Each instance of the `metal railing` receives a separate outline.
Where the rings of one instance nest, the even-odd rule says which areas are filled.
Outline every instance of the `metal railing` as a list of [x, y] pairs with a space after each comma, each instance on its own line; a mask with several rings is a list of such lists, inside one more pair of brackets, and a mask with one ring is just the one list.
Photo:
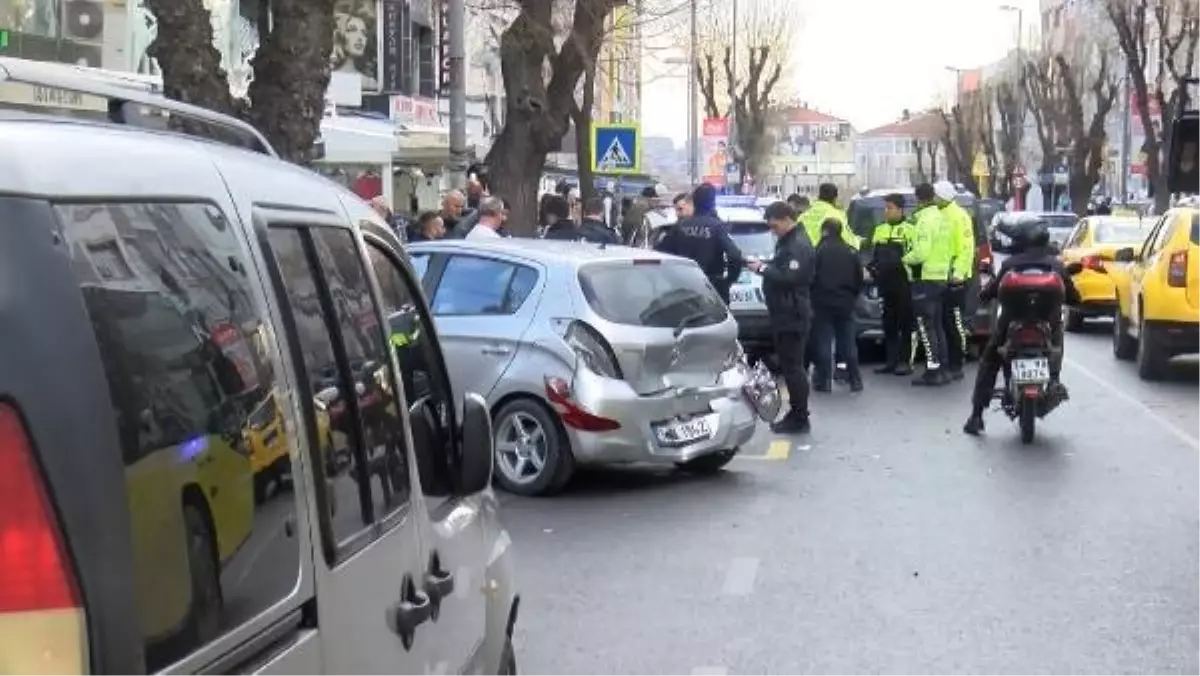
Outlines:
[[0, 83], [15, 83], [79, 93], [108, 100], [108, 120], [112, 123], [134, 125], [144, 117], [133, 106], [142, 106], [163, 111], [174, 117], [211, 125], [241, 139], [242, 143], [229, 143], [274, 157], [279, 156], [264, 136], [250, 124], [227, 115], [193, 105], [169, 99], [157, 92], [158, 87], [138, 79], [128, 79], [107, 75], [102, 78], [92, 69], [0, 56]]

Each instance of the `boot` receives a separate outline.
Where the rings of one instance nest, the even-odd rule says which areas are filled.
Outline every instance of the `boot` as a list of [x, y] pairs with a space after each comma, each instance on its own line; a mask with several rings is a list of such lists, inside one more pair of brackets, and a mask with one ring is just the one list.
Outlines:
[[805, 434], [809, 432], [811, 428], [808, 415], [792, 410], [787, 413], [783, 419], [775, 423], [771, 427], [771, 432], [778, 434]]
[[862, 380], [860, 376], [858, 377], [851, 377], [849, 383], [849, 388], [851, 392], [862, 392], [864, 388]]
[[973, 411], [963, 427], [963, 432], [969, 435], [978, 436], [984, 431], [985, 426], [981, 411]]
[[911, 376], [913, 373], [913, 369], [911, 365], [907, 363], [902, 362], [896, 366], [893, 372], [895, 376]]
[[879, 374], [891, 374], [896, 373], [899, 366], [898, 364], [889, 361], [882, 366], [878, 368], [874, 369], [874, 373]]
[[962, 368], [959, 368], [948, 371], [948, 376], [951, 381], [959, 381], [964, 379], [964, 374]]
[[948, 383], [949, 379], [945, 372], [941, 368], [937, 369], [926, 370], [926, 372], [912, 381], [912, 386], [925, 387], [933, 387], [942, 386]]

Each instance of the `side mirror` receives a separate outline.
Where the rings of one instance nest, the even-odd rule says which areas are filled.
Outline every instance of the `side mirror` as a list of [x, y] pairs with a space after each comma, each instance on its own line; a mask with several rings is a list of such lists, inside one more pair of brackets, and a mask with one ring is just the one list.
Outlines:
[[1083, 271], [1084, 267], [1082, 263], [1078, 262], [1073, 262], [1068, 264], [1065, 268], [1066, 272], [1070, 275], [1074, 275], [1078, 274]]
[[479, 394], [467, 393], [464, 397], [461, 430], [461, 453], [457, 491], [459, 495], [470, 495], [484, 491], [489, 486], [493, 472], [494, 452], [494, 440], [491, 415], [486, 402]]
[[1115, 251], [1113, 258], [1114, 261], [1124, 263], [1133, 263], [1136, 259], [1136, 255], [1132, 247], [1126, 247]]

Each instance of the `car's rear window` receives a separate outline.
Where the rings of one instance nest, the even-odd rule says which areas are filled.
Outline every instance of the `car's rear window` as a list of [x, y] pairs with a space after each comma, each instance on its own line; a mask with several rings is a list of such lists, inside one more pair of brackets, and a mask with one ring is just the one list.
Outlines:
[[1152, 221], [1148, 221], [1144, 224], [1134, 220], [1117, 222], [1102, 222], [1097, 225], [1094, 234], [1094, 241], [1099, 244], [1125, 243], [1132, 244], [1140, 243], [1144, 240]]
[[590, 264], [579, 271], [579, 281], [584, 295], [592, 310], [607, 321], [624, 325], [673, 329], [685, 324], [692, 327], [716, 324], [726, 319], [728, 310], [698, 266], [691, 262], [650, 259], [646, 261], [619, 261]]

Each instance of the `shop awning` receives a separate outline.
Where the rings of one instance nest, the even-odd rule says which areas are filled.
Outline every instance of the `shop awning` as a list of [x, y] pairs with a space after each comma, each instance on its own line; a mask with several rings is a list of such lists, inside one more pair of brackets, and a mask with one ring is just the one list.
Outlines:
[[382, 165], [390, 163], [398, 149], [397, 135], [392, 124], [388, 121], [363, 117], [333, 116], [324, 118], [321, 123], [321, 131], [325, 144], [325, 156], [319, 161], [331, 164], [367, 164]]

